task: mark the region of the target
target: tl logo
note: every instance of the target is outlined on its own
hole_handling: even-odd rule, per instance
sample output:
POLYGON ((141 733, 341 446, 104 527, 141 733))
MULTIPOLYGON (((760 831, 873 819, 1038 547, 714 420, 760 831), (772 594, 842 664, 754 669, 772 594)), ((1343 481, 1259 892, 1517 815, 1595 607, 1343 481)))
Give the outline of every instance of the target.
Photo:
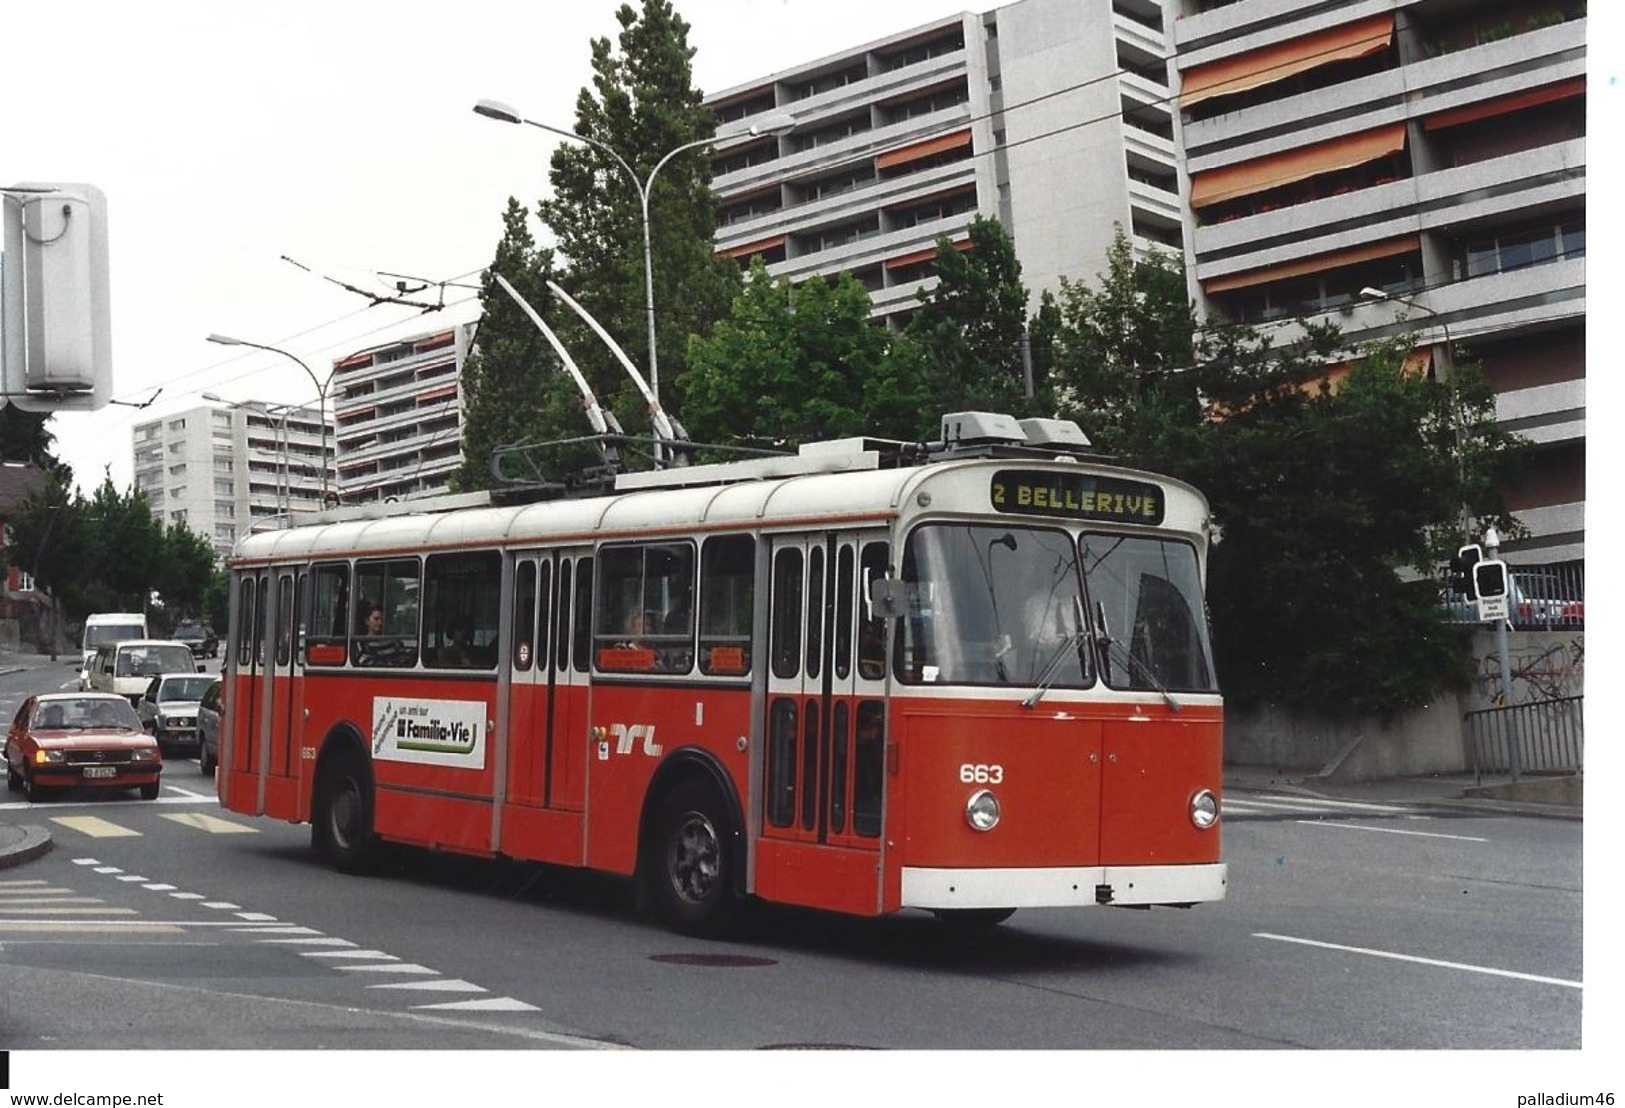
POLYGON ((655 742, 655 724, 640 724, 628 725, 616 723, 611 725, 610 732, 615 740, 615 754, 624 755, 632 753, 635 746, 641 742, 641 751, 645 756, 660 757, 663 748, 655 742))

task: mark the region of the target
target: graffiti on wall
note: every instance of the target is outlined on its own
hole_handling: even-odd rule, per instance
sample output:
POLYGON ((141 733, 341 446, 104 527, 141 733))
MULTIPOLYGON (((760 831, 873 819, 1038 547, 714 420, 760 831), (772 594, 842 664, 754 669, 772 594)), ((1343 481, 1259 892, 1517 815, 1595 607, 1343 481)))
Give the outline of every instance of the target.
POLYGON ((1492 705, 1500 706, 1584 695, 1584 636, 1577 636, 1567 642, 1545 642, 1525 647, 1512 647, 1509 651, 1511 686, 1511 697, 1506 696, 1499 653, 1493 649, 1478 658, 1477 685, 1479 694, 1492 705))

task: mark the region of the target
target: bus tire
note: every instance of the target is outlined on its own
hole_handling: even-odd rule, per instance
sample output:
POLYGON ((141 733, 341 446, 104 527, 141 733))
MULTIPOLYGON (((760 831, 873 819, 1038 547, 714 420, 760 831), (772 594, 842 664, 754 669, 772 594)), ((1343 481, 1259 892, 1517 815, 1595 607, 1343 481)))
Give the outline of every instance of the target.
POLYGON ((989 930, 1009 919, 1017 910, 1013 908, 990 909, 945 909, 933 911, 938 921, 951 930, 963 933, 974 933, 989 930))
POLYGON ((313 843, 334 868, 344 873, 362 873, 369 868, 375 854, 376 842, 373 827, 373 801, 370 777, 361 759, 352 753, 341 754, 324 765, 318 777, 313 814, 313 843))
POLYGON ((740 908, 733 841, 738 833, 729 810, 712 787, 693 777, 677 784, 663 799, 653 826, 654 836, 646 877, 656 912, 670 927, 684 934, 712 938, 726 932, 740 908))

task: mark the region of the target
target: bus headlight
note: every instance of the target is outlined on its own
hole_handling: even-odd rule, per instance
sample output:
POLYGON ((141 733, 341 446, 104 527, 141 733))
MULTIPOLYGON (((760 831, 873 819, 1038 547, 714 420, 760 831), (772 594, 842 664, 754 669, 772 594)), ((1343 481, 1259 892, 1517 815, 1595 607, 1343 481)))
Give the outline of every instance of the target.
POLYGON ((1192 795, 1189 804, 1189 813, 1192 824, 1199 830, 1205 830, 1215 825, 1219 817, 1219 803, 1217 798, 1210 790, 1204 789, 1192 795))
POLYGON ((970 797, 966 805, 965 818, 971 828, 980 832, 990 831, 998 824, 1001 814, 1000 805, 993 793, 987 790, 979 790, 970 797))

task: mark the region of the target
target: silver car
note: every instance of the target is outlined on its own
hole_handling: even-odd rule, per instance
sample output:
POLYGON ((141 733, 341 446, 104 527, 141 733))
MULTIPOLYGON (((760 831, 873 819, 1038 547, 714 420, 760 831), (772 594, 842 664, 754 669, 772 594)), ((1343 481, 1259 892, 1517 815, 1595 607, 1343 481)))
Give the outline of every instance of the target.
POLYGON ((219 750, 219 729, 223 706, 221 699, 222 683, 219 678, 213 678, 198 704, 197 721, 199 770, 205 775, 211 775, 218 764, 219 750))
POLYGON ((153 677, 136 704, 136 711, 143 727, 156 738, 161 749, 167 750, 172 747, 195 747, 198 742, 198 706, 213 678, 193 672, 161 674, 153 677))

